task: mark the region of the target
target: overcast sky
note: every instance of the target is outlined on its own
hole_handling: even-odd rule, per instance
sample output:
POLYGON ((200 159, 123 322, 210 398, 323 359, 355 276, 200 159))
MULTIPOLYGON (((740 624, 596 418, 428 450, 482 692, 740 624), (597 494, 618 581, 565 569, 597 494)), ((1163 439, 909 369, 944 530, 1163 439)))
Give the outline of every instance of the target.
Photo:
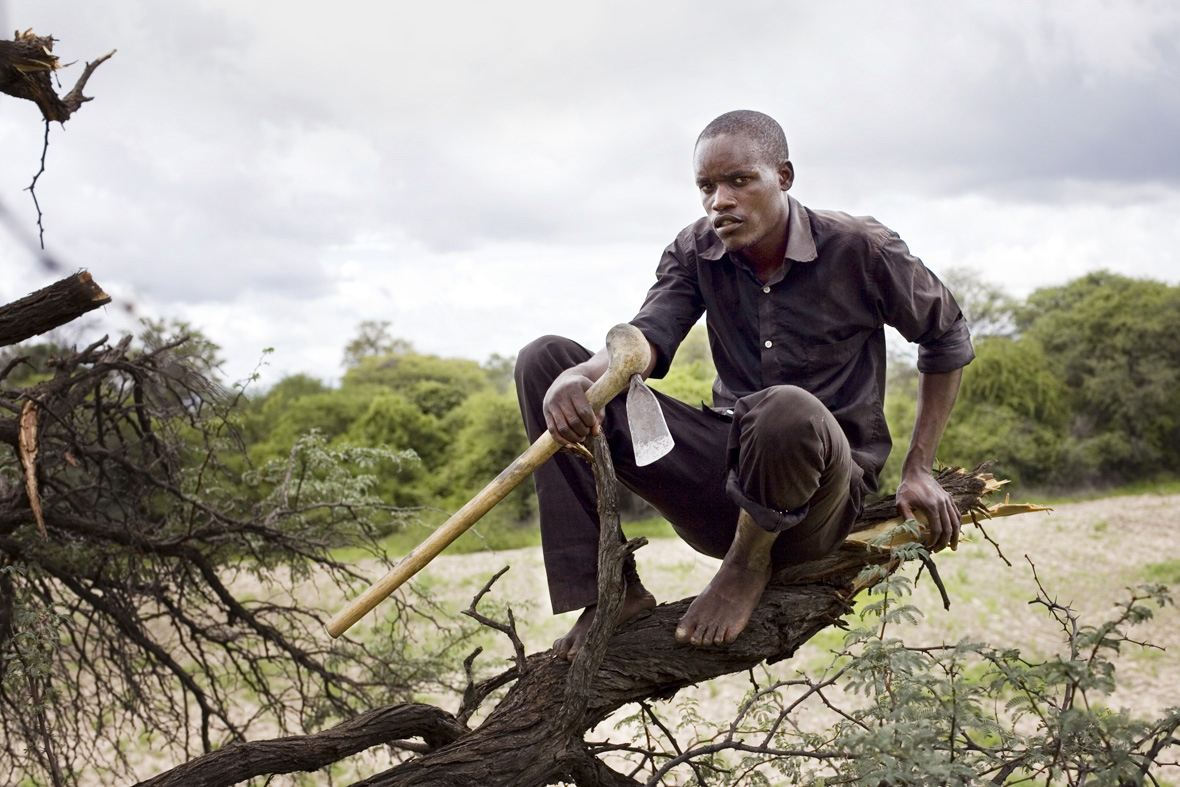
MULTIPOLYGON (((735 108, 759 109, 781 120, 798 174, 792 193, 808 206, 874 215, 896 230, 935 273, 966 265, 1018 296, 1101 267, 1177 283, 1180 268, 1180 3, 1172 2, 740 2, 386 2, 351 0, 0 0, 0 27, 54 35, 67 91, 88 59, 119 49, 93 76, 86 92, 96 99, 51 134, 46 173, 38 185, 49 249, 71 269, 85 267, 116 299, 135 301, 141 313, 190 320, 223 347, 228 378, 244 377, 271 346, 264 383, 298 371, 338 379, 342 349, 361 319, 384 319, 422 351, 484 360, 490 353, 511 354, 537 334, 560 333, 597 347, 608 327, 636 312, 664 245, 702 213, 693 183, 690 157, 696 133, 714 116, 735 108)), ((43 128, 34 105, 0 95, 0 201, 32 232, 37 218, 25 188, 39 165, 43 128)), ((56 279, 10 230, 0 227, 0 300, 11 301, 56 279)), ((87 320, 87 334, 127 330, 127 317, 111 307, 87 320)))

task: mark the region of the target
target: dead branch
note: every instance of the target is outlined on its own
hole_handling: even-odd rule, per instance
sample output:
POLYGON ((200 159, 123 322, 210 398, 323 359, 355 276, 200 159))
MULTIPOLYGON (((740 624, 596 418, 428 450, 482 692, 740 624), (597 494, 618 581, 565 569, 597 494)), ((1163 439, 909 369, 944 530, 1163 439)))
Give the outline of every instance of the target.
POLYGON ((313 735, 294 736, 250 743, 233 743, 220 750, 201 756, 139 784, 135 787, 226 787, 260 775, 313 771, 370 748, 410 738, 422 738, 430 751, 452 742, 467 732, 467 728, 447 712, 430 705, 411 703, 370 710, 329 729, 313 735))
POLYGON ((19 664, 31 616, 54 620, 41 669, 49 669, 56 692, 29 696, 42 687, 0 679, 0 761, 13 762, 12 778, 49 781, 50 767, 31 707, 44 704, 54 722, 54 739, 73 742, 57 752, 66 784, 75 784, 90 762, 101 759, 123 777, 135 772, 134 749, 148 737, 192 758, 249 739, 260 726, 271 737, 329 725, 377 705, 408 701, 416 690, 435 688, 437 676, 412 663, 407 650, 441 661, 467 635, 408 590, 386 610, 397 633, 384 642, 323 642, 323 616, 283 595, 282 586, 311 572, 348 595, 357 579, 355 568, 335 560, 331 550, 348 542, 373 545, 373 532, 397 516, 353 486, 339 485, 341 498, 307 493, 295 510, 267 491, 284 468, 272 469, 259 486, 250 486, 228 461, 243 461, 229 416, 233 396, 200 375, 176 341, 140 351, 128 339, 112 346, 103 341, 48 362, 53 376, 27 388, 0 386, 0 598, 0 677, 19 664), (277 590, 261 598, 235 595, 234 580, 248 569, 266 573, 277 590), (409 617, 433 622, 429 643, 408 627, 409 617), (255 710, 242 712, 241 693, 248 693, 255 710), (40 498, 41 523, 32 514, 32 498, 40 498))
POLYGON ((0 347, 16 343, 56 328, 108 303, 112 300, 93 279, 88 271, 81 271, 0 308, 0 347))
POLYGON ((0 92, 22 99, 33 101, 39 108, 45 121, 65 123, 85 102, 93 100, 82 92, 95 69, 115 54, 114 50, 87 64, 73 88, 60 98, 52 87, 51 74, 62 67, 52 50, 56 40, 51 36, 38 36, 28 31, 18 32, 12 40, 0 40, 0 92))

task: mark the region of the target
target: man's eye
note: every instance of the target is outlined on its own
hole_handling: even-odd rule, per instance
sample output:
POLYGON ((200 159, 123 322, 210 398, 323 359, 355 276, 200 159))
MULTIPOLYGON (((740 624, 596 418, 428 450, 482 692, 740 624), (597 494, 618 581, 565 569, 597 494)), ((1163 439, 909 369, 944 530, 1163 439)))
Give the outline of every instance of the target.
POLYGON ((750 181, 750 177, 742 177, 737 177, 732 180, 733 184, 737 186, 744 186, 750 181))
POLYGON ((711 193, 715 190, 715 186, 712 184, 701 184, 700 187, 701 192, 707 194, 711 193))

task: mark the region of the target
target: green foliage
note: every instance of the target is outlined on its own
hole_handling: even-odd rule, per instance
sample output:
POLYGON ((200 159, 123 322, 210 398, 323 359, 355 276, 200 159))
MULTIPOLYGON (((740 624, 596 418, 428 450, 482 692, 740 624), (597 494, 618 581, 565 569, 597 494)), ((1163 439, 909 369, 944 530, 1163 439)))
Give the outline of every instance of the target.
POLYGON ((652 388, 683 402, 696 406, 702 403, 713 406, 712 386, 716 373, 712 363, 699 360, 681 364, 678 358, 663 379, 653 379, 648 382, 652 388))
POLYGON ((244 435, 247 439, 250 457, 255 462, 263 462, 285 455, 301 436, 316 431, 330 441, 345 434, 371 407, 373 391, 355 389, 346 391, 327 390, 317 393, 295 393, 277 386, 268 396, 254 403, 245 417, 244 435), (259 442, 251 443, 251 437, 259 442))
POLYGON ((0 369, 11 369, 4 381, 8 385, 14 387, 29 387, 52 377, 50 360, 69 352, 68 348, 51 341, 35 343, 23 343, 3 348, 0 352, 0 369))
POLYGON ((514 372, 516 356, 503 356, 495 352, 480 366, 485 372, 490 383, 498 393, 506 393, 514 389, 514 372))
MULTIPOLYGON (((413 352, 407 343, 388 337, 388 323, 361 323, 358 336, 345 351, 351 365, 338 389, 305 375, 290 376, 249 402, 242 419, 242 434, 255 466, 285 459, 302 437, 313 433, 330 448, 360 447, 382 449, 413 456, 415 460, 381 466, 373 492, 390 505, 453 510, 467 501, 527 447, 517 405, 511 388, 513 359, 494 355, 482 366, 470 360, 442 358, 413 352)), ((489 528, 499 521, 515 524, 529 517, 534 509, 532 485, 526 483, 495 510, 483 527, 489 528)))
POLYGON ((1143 578, 1149 582, 1160 583, 1168 585, 1180 585, 1180 559, 1173 558, 1161 562, 1145 565, 1143 571, 1143 578))
POLYGON ((709 346, 706 327, 699 323, 692 328, 679 348, 666 376, 662 379, 652 379, 648 381, 652 388, 681 401, 695 406, 702 403, 712 406, 713 402, 712 387, 716 374, 709 346))
MULTIPOLYGON (((1140 719, 1109 708, 1103 700, 1115 689, 1115 661, 1126 649, 1150 647, 1128 637, 1129 628, 1151 621, 1154 610, 1173 602, 1163 585, 1143 585, 1117 604, 1113 618, 1092 626, 1081 625, 1075 611, 1050 599, 1042 586, 1034 604, 1050 612, 1045 623, 1065 635, 1061 652, 1042 659, 968 639, 951 644, 916 646, 905 643, 905 629, 922 614, 910 603, 911 581, 876 565, 863 571, 861 581, 872 584, 869 598, 861 604, 838 653, 821 676, 776 681, 748 692, 734 720, 719 724, 698 714, 692 704, 683 708, 681 729, 692 730, 696 744, 676 747, 678 769, 665 766, 647 782, 657 784, 755 785, 789 783, 859 785, 1006 784, 1121 785, 1154 783, 1180 728, 1180 708, 1168 709, 1157 719, 1140 719), (813 731, 799 721, 808 707, 833 712, 834 727, 813 731), (844 690, 843 700, 831 689, 835 684, 844 690)), ((653 713, 643 708, 632 720, 649 736, 661 734, 653 713)), ((917 545, 906 547, 904 558, 915 559, 925 552, 917 545)))
MULTIPOLYGON (((1102 487, 1180 473, 1180 287, 1098 271, 1061 286, 1037 290, 1022 304, 1014 304, 991 292, 982 302, 1010 318, 1017 332, 999 330, 1000 335, 975 336, 977 359, 965 369, 959 400, 938 452, 943 463, 973 465, 983 459, 996 459, 996 474, 1044 488, 1102 487)), ((887 417, 899 454, 908 436, 914 395, 909 387, 897 388, 892 370, 886 401, 887 417)), ((892 458, 886 468, 884 488, 891 488, 901 458, 892 458)), ((967 298, 968 306, 980 297, 977 292, 967 298)))
MULTIPOLYGON (((419 390, 424 392, 437 389, 423 388, 421 384, 427 382, 437 383, 458 393, 448 404, 452 407, 471 394, 490 387, 486 372, 474 361, 464 359, 442 358, 436 356, 408 353, 364 357, 358 365, 349 369, 343 377, 343 389, 361 386, 378 386, 399 391, 419 390)), ((416 399, 426 394, 419 394, 416 399)))
POLYGON ((1063 286, 1039 290, 1031 295, 1019 318, 1024 337, 1042 343, 1054 372, 1070 390, 1074 416, 1071 431, 1096 460, 1098 473, 1115 480, 1126 480, 1162 469, 1180 470, 1180 288, 1159 282, 1129 278, 1107 272, 1096 272, 1063 286))
POLYGON ((364 413, 355 419, 349 427, 345 439, 350 443, 371 447, 381 446, 413 452, 422 462, 402 465, 396 472, 386 474, 382 480, 381 491, 386 500, 394 505, 419 506, 429 502, 429 475, 440 466, 449 439, 437 417, 424 411, 405 396, 395 392, 381 391, 372 396, 364 413))
MULTIPOLYGON (((528 448, 528 441, 521 420, 520 410, 514 393, 499 393, 489 390, 472 395, 448 415, 444 423, 445 432, 453 436, 439 474, 438 494, 448 508, 454 510, 469 500, 528 448)), ((534 497, 529 484, 522 484, 491 512, 514 523, 527 520, 534 512, 534 497)))

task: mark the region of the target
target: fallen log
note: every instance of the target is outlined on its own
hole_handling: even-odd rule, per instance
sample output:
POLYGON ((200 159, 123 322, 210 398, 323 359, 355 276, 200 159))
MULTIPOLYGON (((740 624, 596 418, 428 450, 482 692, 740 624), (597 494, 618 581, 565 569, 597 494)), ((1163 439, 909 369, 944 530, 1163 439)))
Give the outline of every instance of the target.
MULTIPOLYGON (((517 667, 468 690, 457 717, 438 709, 429 726, 398 729, 399 737, 422 737, 418 756, 357 783, 352 787, 461 786, 481 787, 542 785, 565 781, 580 785, 634 786, 640 783, 610 768, 593 754, 584 739, 585 733, 625 704, 651 699, 667 699, 686 686, 788 658, 815 634, 839 621, 851 608, 852 598, 869 583, 861 576, 865 566, 878 565, 891 572, 899 562, 892 548, 912 536, 898 537, 896 525, 903 524, 890 497, 865 509, 848 541, 831 556, 779 572, 773 577, 742 635, 730 646, 698 647, 677 643, 673 632, 693 599, 662 604, 615 627, 616 601, 622 595, 622 557, 640 546, 642 539, 625 544, 617 536, 617 511, 603 474, 613 478, 603 440, 595 445, 595 468, 600 490, 600 608, 588 640, 572 664, 547 652, 524 657, 514 631, 509 631, 519 652, 517 667), (516 682, 482 724, 469 731, 465 722, 489 689, 516 682), (441 718, 455 737, 440 743, 436 730, 441 718)), ((953 495, 966 522, 1042 509, 1034 506, 983 506, 983 498, 1001 487, 982 467, 970 473, 954 468, 941 472, 937 481, 953 495)), ((155 787, 182 783, 172 777, 183 768, 192 785, 224 787, 234 783, 214 751, 140 785, 155 787)), ((271 773, 268 757, 256 761, 246 753, 269 751, 278 741, 235 744, 237 767, 231 774, 238 781, 271 773)), ((298 739, 304 744, 336 734, 330 730, 298 739)))

